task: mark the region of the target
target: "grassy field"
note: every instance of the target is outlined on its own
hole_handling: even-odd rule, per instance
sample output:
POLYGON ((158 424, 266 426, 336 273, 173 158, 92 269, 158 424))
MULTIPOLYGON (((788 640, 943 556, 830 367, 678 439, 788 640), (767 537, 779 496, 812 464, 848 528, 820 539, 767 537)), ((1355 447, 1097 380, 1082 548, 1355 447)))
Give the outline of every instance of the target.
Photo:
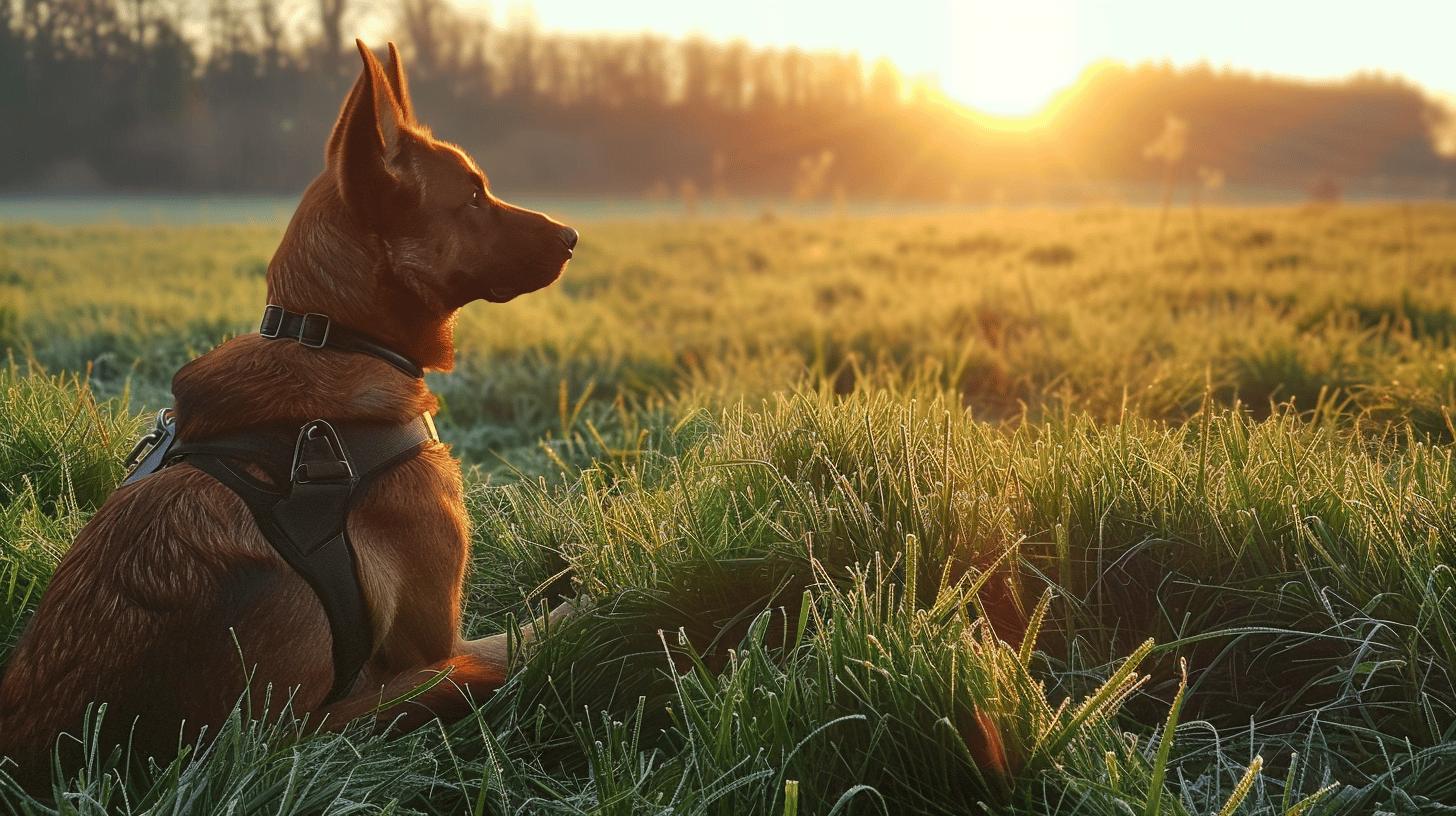
MULTIPOLYGON (((1 812, 471 813, 712 814, 944 813, 1248 814, 1445 812, 1456 805, 1456 388, 1456 208, 1417 206, 1177 212, 1159 249, 1156 211, 1113 209, 860 219, 759 219, 586 224, 578 257, 556 288, 505 306, 472 305, 461 319, 458 370, 431 378, 443 401, 441 432, 467 463, 475 528, 468 625, 478 634, 512 625, 565 570, 593 609, 550 636, 470 721, 392 741, 368 735, 304 736, 285 716, 235 717, 209 745, 169 767, 130 773, 104 749, 58 785, 59 805, 32 802, 0 781, 1 812)), ((0 388, 0 653, 10 650, 66 544, 119 480, 121 458, 180 363, 256 323, 276 227, 0 227, 0 343, 12 351, 0 388)))

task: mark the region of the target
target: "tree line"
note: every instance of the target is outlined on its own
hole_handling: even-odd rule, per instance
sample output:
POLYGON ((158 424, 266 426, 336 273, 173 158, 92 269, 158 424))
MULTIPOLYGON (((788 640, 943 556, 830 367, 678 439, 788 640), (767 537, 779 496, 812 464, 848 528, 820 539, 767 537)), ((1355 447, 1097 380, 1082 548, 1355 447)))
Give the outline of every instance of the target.
POLYGON ((1187 169, 1214 167, 1236 184, 1308 185, 1317 179, 1424 186, 1438 192, 1453 179, 1452 161, 1436 148, 1448 115, 1417 88, 1395 80, 1368 76, 1340 84, 1311 84, 1200 69, 1102 67, 1091 72, 1039 129, 1011 134, 951 102, 930 84, 905 78, 884 60, 867 64, 854 54, 759 48, 702 39, 548 33, 518 14, 504 21, 461 12, 444 0, 402 0, 384 17, 358 0, 0 0, 0 188, 295 191, 322 166, 322 143, 358 65, 350 41, 358 27, 387 28, 406 54, 417 108, 436 133, 474 152, 499 188, 545 192, 719 196, 776 195, 978 200, 1035 189, 1070 191, 1114 184, 1154 182, 1168 171, 1142 150, 1171 115, 1188 124, 1187 169))

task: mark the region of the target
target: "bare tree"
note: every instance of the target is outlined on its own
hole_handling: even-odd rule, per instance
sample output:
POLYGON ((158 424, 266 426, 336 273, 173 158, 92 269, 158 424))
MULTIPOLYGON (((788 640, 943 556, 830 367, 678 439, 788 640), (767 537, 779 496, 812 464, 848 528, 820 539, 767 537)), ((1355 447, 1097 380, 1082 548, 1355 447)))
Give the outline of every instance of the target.
POLYGON ((332 74, 341 69, 344 40, 344 21, 349 12, 350 0, 318 0, 317 13, 320 30, 319 51, 321 60, 326 70, 332 74))
POLYGON ((283 40, 283 26, 280 0, 257 0, 256 13, 261 42, 263 70, 267 72, 277 69, 282 65, 285 46, 283 40))

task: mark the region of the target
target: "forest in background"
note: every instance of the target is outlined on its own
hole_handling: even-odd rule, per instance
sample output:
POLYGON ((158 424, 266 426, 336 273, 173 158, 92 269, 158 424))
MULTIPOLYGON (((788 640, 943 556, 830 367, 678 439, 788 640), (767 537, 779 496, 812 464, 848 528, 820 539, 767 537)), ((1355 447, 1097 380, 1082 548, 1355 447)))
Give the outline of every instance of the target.
POLYGON ((405 0, 387 10, 351 0, 0 0, 0 190, 82 192, 105 190, 284 192, 298 189, 321 168, 323 140, 359 62, 349 42, 359 28, 386 29, 404 50, 420 115, 441 136, 472 150, 502 191, 699 198, 769 195, 823 200, 846 197, 975 203, 1036 196, 1103 198, 1122 187, 1156 187, 1168 180, 1204 186, 1296 190, 1325 199, 1345 194, 1443 198, 1456 190, 1456 159, 1441 150, 1453 114, 1407 81, 1370 74, 1334 84, 1294 81, 1205 68, 1094 66, 1038 130, 1010 132, 950 101, 932 85, 852 54, 761 48, 696 39, 542 32, 524 13, 502 20, 460 12, 445 0, 405 0))

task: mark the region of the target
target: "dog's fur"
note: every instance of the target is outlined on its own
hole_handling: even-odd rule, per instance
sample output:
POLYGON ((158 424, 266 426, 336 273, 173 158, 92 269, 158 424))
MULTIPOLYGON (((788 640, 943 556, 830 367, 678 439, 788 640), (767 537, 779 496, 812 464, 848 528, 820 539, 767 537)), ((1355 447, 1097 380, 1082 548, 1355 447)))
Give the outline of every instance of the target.
MULTIPOLYGON (((433 445, 382 475, 347 520, 377 646, 349 697, 322 708, 333 679, 330 626, 314 593, 263 538, 243 502, 227 488, 187 464, 176 465, 113 494, 67 552, 0 682, 0 753, 20 762, 20 777, 44 785, 58 734, 79 734, 89 702, 107 703, 102 743, 132 743, 134 755, 166 757, 205 727, 215 731, 246 689, 257 713, 271 685, 275 704, 284 689, 297 689, 293 709, 334 727, 366 714, 410 724, 467 713, 466 691, 476 700, 502 684, 507 664, 503 636, 466 642, 459 634, 468 534, 459 466, 442 444, 433 445), (450 677, 401 710, 376 711, 379 701, 393 699, 448 667, 450 677)), ((439 371, 453 366, 453 319, 458 308, 479 298, 500 302, 553 283, 572 253, 560 223, 494 199, 475 163, 460 149, 435 139, 414 117, 404 73, 393 44, 387 69, 360 43, 363 70, 344 105, 326 150, 326 169, 308 188, 267 271, 268 301, 299 312, 320 312, 439 371)), ((376 358, 246 335, 234 339, 181 368, 173 382, 179 439, 187 442, 259 424, 302 423, 310 419, 407 421, 437 406, 425 385, 376 358)))

